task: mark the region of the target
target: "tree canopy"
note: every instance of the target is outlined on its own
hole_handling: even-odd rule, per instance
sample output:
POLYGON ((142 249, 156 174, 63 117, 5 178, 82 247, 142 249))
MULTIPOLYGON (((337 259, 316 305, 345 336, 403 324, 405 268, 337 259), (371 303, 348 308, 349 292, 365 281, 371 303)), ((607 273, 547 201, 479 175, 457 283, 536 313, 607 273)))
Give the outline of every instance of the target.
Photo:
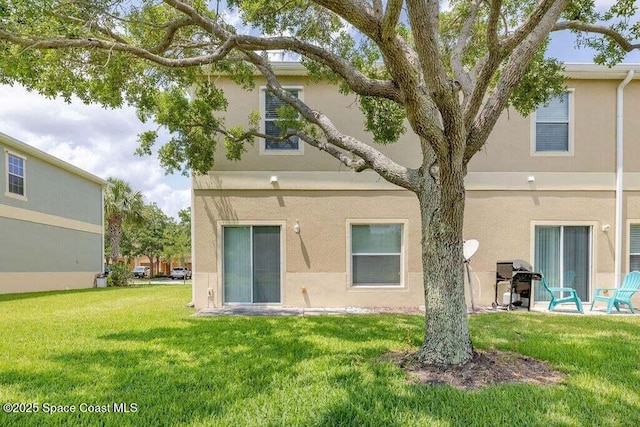
MULTIPOLYGON (((238 159, 257 133, 257 128, 226 128, 222 119, 213 113, 227 108, 223 92, 201 78, 195 99, 190 98, 195 83, 205 73, 227 73, 245 88, 252 88, 254 71, 266 76, 273 91, 301 114, 302 120, 291 120, 305 141, 330 153, 354 169, 372 168, 390 177, 408 172, 382 166, 372 160, 379 153, 349 138, 348 131, 332 127, 330 119, 282 92, 265 51, 284 50, 296 56, 309 70, 311 77, 330 79, 344 91, 356 93, 373 142, 392 143, 406 130, 402 122, 406 118, 412 131, 425 139, 441 160, 450 149, 447 132, 455 132, 450 120, 460 121, 465 132, 464 163, 481 148, 501 111, 509 104, 526 114, 563 88, 560 63, 543 55, 549 32, 567 30, 578 33, 578 45, 596 48, 596 62, 612 64, 635 48, 640 28, 631 18, 638 8, 633 0, 618 0, 606 11, 597 11, 595 0, 517 1, 451 0, 444 9, 439 1, 388 1, 228 0, 221 10, 238 14, 244 33, 223 20, 228 14, 216 14, 221 2, 165 0, 124 1, 0 0, 0 83, 18 82, 49 97, 59 96, 69 100, 73 94, 83 100, 114 108, 128 103, 137 107, 141 119, 152 119, 169 129, 173 138, 159 150, 165 169, 207 173, 213 166, 215 149, 222 143, 228 157, 238 159), (342 155, 343 149, 357 155, 358 162, 342 155)), ((155 130, 141 135, 140 153, 150 153, 157 136, 155 130)), ((406 175, 395 183, 412 186, 406 175)))
POLYGON ((122 236, 122 230, 123 224, 141 224, 144 220, 143 212, 144 204, 144 200, 141 192, 132 190, 131 186, 125 181, 118 178, 111 177, 107 179, 108 184, 105 191, 104 202, 104 210, 105 224, 107 228, 107 235, 109 239, 111 253, 110 256, 112 262, 116 262, 120 254, 120 243, 122 236))
MULTIPOLYGON (((307 144, 320 149, 354 171, 372 169, 388 181, 415 193, 419 199, 422 223, 426 319, 425 340, 418 356, 423 363, 443 365, 464 363, 473 356, 466 320, 462 271, 462 227, 465 193, 463 180, 470 160, 484 145, 503 110, 509 106, 526 115, 564 89, 561 63, 544 55, 550 32, 572 31, 578 34, 578 45, 595 48, 597 63, 613 64, 639 46, 636 1, 618 0, 602 12, 592 0, 453 0, 446 2, 427 0, 229 0, 225 3, 200 0, 0 0, 0 83, 20 83, 47 96, 77 97, 109 107, 133 104, 142 120, 152 119, 171 133, 171 140, 159 148, 161 162, 165 169, 206 173, 214 167, 214 154, 221 145, 229 159, 239 159, 256 137, 269 138, 258 131, 259 116, 250 112, 246 126, 226 127, 223 117, 228 101, 210 76, 223 73, 248 91, 254 88, 254 75, 264 76, 268 89, 286 105, 278 110, 282 140, 295 135, 307 144), (348 129, 339 129, 328 115, 289 93, 281 84, 268 52, 283 51, 296 57, 307 70, 309 78, 334 82, 341 92, 354 94, 364 115, 368 140, 354 138, 348 129), (422 151, 422 163, 414 169, 395 162, 380 151, 377 145, 395 143, 404 132, 411 132, 422 151)), ((141 135, 140 154, 150 154, 158 134, 153 130, 141 135)))

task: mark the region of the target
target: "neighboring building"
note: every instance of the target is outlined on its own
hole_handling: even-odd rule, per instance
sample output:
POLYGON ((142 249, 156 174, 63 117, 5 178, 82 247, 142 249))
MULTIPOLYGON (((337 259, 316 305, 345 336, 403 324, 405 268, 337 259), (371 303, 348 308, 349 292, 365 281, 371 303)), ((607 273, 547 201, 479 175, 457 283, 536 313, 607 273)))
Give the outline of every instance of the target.
POLYGON ((9 293, 84 288, 93 287, 95 275, 102 271, 103 259, 103 191, 106 181, 4 134, 0 132, 0 293, 9 293))
MULTIPOLYGON (((421 226, 416 195, 390 184, 371 171, 356 173, 343 169, 335 159, 295 139, 283 144, 270 144, 261 139, 239 162, 229 162, 219 152, 214 172, 193 178, 192 206, 194 230, 194 304, 199 308, 238 303, 271 303, 286 306, 418 306, 424 304, 420 252, 421 226)), ((523 259, 545 274, 551 284, 575 287, 584 302, 589 302, 596 286, 613 287, 617 275, 640 267, 640 78, 637 74, 623 89, 617 90, 634 66, 624 65, 608 68, 591 65, 567 65, 568 90, 561 101, 556 101, 525 118, 513 110, 504 112, 484 149, 470 162, 467 183, 464 239, 477 239, 481 246, 471 261, 475 303, 489 306, 494 299, 497 261, 523 259), (617 174, 616 150, 617 136, 616 106, 619 93, 624 93, 623 133, 618 140, 624 143, 624 170, 617 174), (624 184, 617 190, 617 175, 624 184)), ((284 85, 315 108, 326 112, 339 128, 368 141, 354 95, 343 96, 334 85, 310 82, 299 64, 283 63, 277 68, 284 85)), ((264 132, 274 132, 272 120, 277 103, 265 90, 264 80, 258 77, 256 90, 247 92, 220 76, 218 83, 230 100, 226 115, 227 126, 245 122, 251 110, 262 111, 264 132)), ((410 130, 397 144, 377 148, 405 166, 418 167, 422 156, 410 130)), ((547 296, 536 289, 535 300, 544 300, 547 296)))
MULTIPOLYGON (((155 275, 163 275, 168 276, 174 267, 183 266, 190 270, 192 270, 191 255, 189 254, 185 256, 185 264, 183 265, 177 259, 169 260, 162 256, 153 260, 155 260, 153 270, 155 275)), ((140 256, 129 259, 129 264, 132 268, 138 266, 152 267, 148 256, 142 255, 140 256)))

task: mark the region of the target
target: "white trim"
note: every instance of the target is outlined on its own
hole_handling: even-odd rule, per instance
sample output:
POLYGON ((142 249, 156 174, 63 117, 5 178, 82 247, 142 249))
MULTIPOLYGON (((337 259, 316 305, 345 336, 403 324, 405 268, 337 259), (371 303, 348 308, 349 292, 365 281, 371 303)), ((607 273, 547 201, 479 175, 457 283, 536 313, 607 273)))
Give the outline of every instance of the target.
POLYGON ((10 150, 5 148, 4 150, 5 164, 5 191, 4 196, 24 201, 28 201, 27 194, 27 157, 23 155, 10 150), (9 156, 17 157, 23 161, 23 174, 21 178, 23 179, 23 193, 22 195, 14 193, 9 191, 9 156))
MULTIPOLYGON (((262 155, 272 156, 273 155, 277 156, 288 155, 304 155, 304 141, 299 139, 298 144, 298 149, 292 150, 266 150, 266 142, 263 138, 259 138, 259 154, 262 155)), ((259 110, 261 115, 260 126, 260 133, 266 133, 265 126, 266 117, 265 106, 265 93, 267 89, 267 86, 260 86, 259 95, 259 110)), ((304 102, 304 86, 291 85, 281 87, 285 90, 298 90, 298 99, 304 102)))
MULTIPOLYGON (((405 219, 379 218, 375 219, 371 218, 360 219, 346 218, 346 245, 345 247, 347 272, 346 277, 346 290, 349 292, 356 292, 378 290, 406 290, 408 287, 407 279, 408 275, 408 228, 409 220, 405 219), (400 265, 400 285, 353 285, 353 269, 351 247, 352 247, 351 234, 352 225, 401 225, 401 242, 400 265)), ((375 254, 379 256, 384 254, 375 254)), ((394 253, 390 255, 398 255, 394 253)))
MULTIPOLYGON (((385 180, 373 171, 353 172, 349 170, 337 171, 227 171, 211 172, 207 175, 193 176, 192 187, 194 191, 205 190, 273 190, 274 186, 271 182, 271 176, 277 173, 279 190, 334 191, 408 191, 385 180)), ((615 172, 546 172, 524 171, 522 172, 469 172, 465 178, 465 187, 468 191, 615 191, 615 172), (527 182, 530 175, 535 175, 535 182, 527 182)), ((625 173, 625 191, 640 191, 640 173, 625 173)))
POLYGON ((536 114, 535 110, 530 117, 530 155, 536 157, 570 157, 574 156, 575 143, 574 139, 575 131, 574 133, 575 121, 575 88, 568 88, 564 91, 568 94, 568 101, 569 105, 568 112, 568 151, 537 151, 536 136, 536 129, 537 123, 536 114))
POLYGON ((640 253, 631 253, 631 235, 630 231, 631 225, 640 225, 640 218, 627 218, 625 224, 626 224, 625 237, 626 243, 626 247, 623 252, 624 252, 626 256, 625 267, 625 271, 628 272, 630 271, 630 259, 631 255, 640 255, 640 253))
MULTIPOLYGON (((286 221, 278 220, 216 220, 217 242, 217 246, 216 250, 217 260, 217 275, 219 302, 220 306, 231 305, 268 305, 281 306, 284 301, 284 286, 286 266, 286 221), (280 302, 276 303, 255 303, 251 302, 245 303, 224 303, 224 276, 223 267, 224 263, 223 232, 224 227, 229 227, 231 226, 247 227, 262 226, 280 226, 280 302)), ((252 301, 253 299, 253 286, 252 288, 252 301)))
POLYGON ((0 218, 5 218, 34 223, 44 225, 103 235, 104 233, 104 227, 100 224, 96 224, 80 221, 58 216, 2 204, 0 204, 0 218))

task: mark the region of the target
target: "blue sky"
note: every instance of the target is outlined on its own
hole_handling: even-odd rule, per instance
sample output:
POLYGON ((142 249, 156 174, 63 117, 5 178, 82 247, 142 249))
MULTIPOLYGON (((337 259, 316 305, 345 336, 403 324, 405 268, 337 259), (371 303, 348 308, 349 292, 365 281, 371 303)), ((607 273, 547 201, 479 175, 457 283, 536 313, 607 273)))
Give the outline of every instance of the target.
MULTIPOLYGON (((137 134, 152 128, 154 124, 143 124, 137 118, 132 108, 106 110, 94 105, 85 105, 77 101, 67 104, 60 99, 50 100, 17 86, 12 87, 0 85, 0 131, 103 178, 113 176, 125 179, 144 194, 147 202, 155 202, 167 215, 176 216, 179 210, 190 206, 190 178, 177 174, 166 176, 160 167, 156 157, 138 157, 133 154, 137 146, 137 134)), ((578 50, 574 47, 573 38, 569 32, 554 33, 549 52, 553 56, 565 62, 592 63, 593 53, 586 50, 578 50)), ((640 51, 628 55, 624 62, 640 64, 640 51)), ((611 4, 612 0, 598 0, 601 7, 611 4)), ((231 22, 238 24, 237 16, 230 15, 231 22)))

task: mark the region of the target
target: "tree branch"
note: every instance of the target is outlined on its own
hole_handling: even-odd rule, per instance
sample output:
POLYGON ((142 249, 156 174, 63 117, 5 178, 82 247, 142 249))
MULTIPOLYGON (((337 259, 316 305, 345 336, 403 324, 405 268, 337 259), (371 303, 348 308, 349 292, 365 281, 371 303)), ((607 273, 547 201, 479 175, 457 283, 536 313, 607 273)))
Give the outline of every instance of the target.
POLYGON ((345 81, 353 91, 360 95, 384 97, 400 104, 404 101, 402 93, 392 81, 369 78, 343 58, 323 48, 292 37, 281 37, 265 38, 243 35, 236 36, 238 44, 236 48, 246 51, 281 49, 292 51, 314 60, 328 67, 345 81))
POLYGON ((96 48, 112 51, 124 52, 160 65, 171 67, 187 67, 198 66, 212 63, 225 58, 234 46, 235 40, 231 39, 226 41, 223 45, 219 46, 214 53, 207 55, 203 55, 186 58, 169 58, 154 54, 148 50, 122 43, 91 38, 75 39, 56 38, 37 40, 25 39, 6 32, 0 29, 0 40, 8 41, 26 48, 41 49, 52 49, 75 48, 79 49, 96 48))
POLYGON ((452 157, 462 156, 465 129, 462 125, 462 118, 458 98, 458 91, 454 83, 449 80, 442 61, 439 44, 439 0, 407 0, 409 18, 416 41, 416 50, 419 56, 422 74, 427 86, 428 94, 437 107, 443 120, 443 127, 446 138, 431 141, 438 160, 443 168, 453 164, 452 157))
POLYGON ((395 163, 388 157, 371 146, 341 132, 336 128, 328 117, 320 112, 313 110, 296 97, 292 96, 283 88, 266 60, 254 52, 244 52, 250 61, 257 67, 266 79, 269 90, 284 102, 296 109, 303 118, 319 127, 325 135, 328 143, 354 154, 364 160, 368 166, 388 181, 399 186, 415 192, 419 190, 420 186, 418 172, 395 163))
POLYGON ((499 48, 498 29, 498 24, 500 17, 500 13, 502 5, 502 0, 491 0, 490 3, 490 9, 489 16, 486 33, 488 48, 489 52, 498 53, 499 48))
POLYGON ((402 95, 393 82, 373 79, 367 77, 343 58, 323 48, 292 37, 261 37, 245 35, 235 35, 225 29, 216 22, 200 15, 194 8, 178 0, 163 0, 168 4, 174 7, 189 16, 193 22, 223 40, 229 40, 234 39, 236 48, 243 51, 281 49, 293 51, 317 61, 330 68, 344 79, 353 91, 361 95, 385 97, 398 103, 403 103, 402 95))
POLYGON ((468 164, 473 155, 482 148, 500 115, 508 103, 509 95, 520 82, 526 71, 529 64, 544 41, 570 0, 557 0, 538 20, 537 24, 527 36, 513 51, 496 84, 496 89, 490 96, 480 114, 475 120, 469 132, 464 157, 464 165, 468 164))
MULTIPOLYGON (((516 30, 511 36, 503 40, 501 44, 501 48, 504 49, 505 54, 509 54, 527 38, 529 34, 531 34, 538 25, 541 20, 544 19, 551 7, 555 6, 556 0, 541 0, 534 10, 529 14, 527 20, 519 27, 516 30)), ((567 1, 562 0, 562 4, 566 7, 567 1)))
POLYGON ((297 132, 295 135, 310 145, 316 147, 318 150, 323 151, 334 157, 346 166, 356 172, 360 172, 370 168, 370 166, 362 159, 354 159, 345 154, 343 151, 339 150, 331 144, 314 138, 309 135, 302 132, 297 132))
POLYGON ((476 0, 472 5, 468 16, 464 23, 451 57, 451 65, 455 78, 460 82, 464 96, 467 98, 471 94, 473 82, 468 73, 464 69, 462 58, 465 49, 474 23, 481 0, 476 0))
POLYGON ((640 49, 640 43, 632 44, 619 32, 609 27, 601 25, 585 23, 585 22, 572 20, 574 21, 562 21, 555 24, 551 31, 556 31, 567 30, 567 29, 600 34, 604 35, 608 37, 618 44, 621 48, 627 52, 637 49, 640 49))
POLYGON ((399 21, 402 9, 403 1, 401 0, 388 0, 386 10, 382 22, 382 38, 390 40, 396 36, 396 27, 399 21))

